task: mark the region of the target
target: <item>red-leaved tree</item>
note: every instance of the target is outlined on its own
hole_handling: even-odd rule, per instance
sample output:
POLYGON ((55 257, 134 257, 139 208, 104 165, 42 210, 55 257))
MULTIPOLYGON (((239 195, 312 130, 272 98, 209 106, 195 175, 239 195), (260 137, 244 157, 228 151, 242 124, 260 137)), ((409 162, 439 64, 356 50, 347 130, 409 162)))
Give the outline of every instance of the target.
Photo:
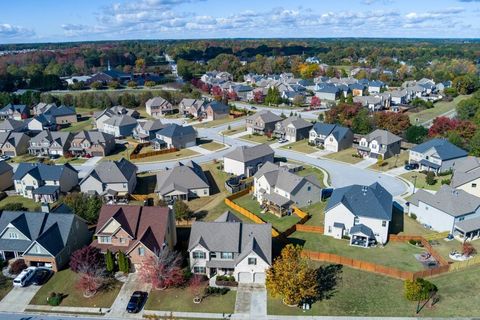
POLYGON ((235 101, 239 100, 239 98, 236 92, 232 90, 233 91, 228 91, 228 94, 227 95, 229 100, 231 100, 235 101))
POLYGON ((90 246, 86 246, 77 250, 71 255, 70 260, 70 266, 71 270, 77 273, 81 270, 85 270, 87 266, 88 267, 102 268, 105 264, 103 255, 98 248, 90 246))
POLYGON ((451 119, 447 117, 441 116, 443 117, 438 117, 433 120, 432 125, 429 129, 429 131, 428 135, 431 137, 439 136, 443 136, 448 133, 448 132, 456 129, 460 122, 456 119, 451 119))
POLYGON ((180 253, 171 250, 167 247, 153 255, 149 256, 145 261, 140 271, 140 277, 143 282, 151 284, 154 288, 159 289, 182 285, 185 281, 181 267, 182 257, 180 253))
POLYGON ((260 104, 264 102, 265 97, 262 91, 260 90, 258 90, 254 92, 253 102, 254 101, 256 103, 260 104))
POLYGON ((87 298, 93 297, 98 291, 102 289, 107 282, 106 273, 105 269, 101 267, 94 265, 89 265, 83 264, 78 268, 79 277, 76 283, 76 288, 83 291, 83 296, 87 298))
POLYGON ((310 103, 311 107, 316 108, 320 107, 321 105, 321 99, 319 97, 315 96, 313 96, 310 103))
POLYGON ((211 89, 211 94, 215 96, 222 96, 222 89, 218 86, 213 86, 211 89))

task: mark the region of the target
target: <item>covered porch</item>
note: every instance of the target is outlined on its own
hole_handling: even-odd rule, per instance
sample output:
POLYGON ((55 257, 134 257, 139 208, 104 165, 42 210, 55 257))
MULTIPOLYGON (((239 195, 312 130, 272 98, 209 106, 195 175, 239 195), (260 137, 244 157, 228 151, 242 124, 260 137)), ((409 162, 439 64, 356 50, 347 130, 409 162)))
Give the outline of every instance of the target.
POLYGON ((271 212, 276 215, 276 216, 281 217, 285 215, 289 212, 291 204, 293 203, 291 200, 285 197, 279 195, 275 193, 269 194, 265 193, 263 196, 263 199, 262 203, 266 210, 271 212))
POLYGON ((420 170, 434 171, 436 174, 441 166, 438 164, 432 162, 425 159, 422 159, 419 164, 420 166, 420 170))
POLYGON ((480 238, 480 217, 476 218, 460 221, 455 224, 454 229, 453 235, 461 241, 470 240, 470 241, 475 240, 480 238))
POLYGON ((32 191, 33 197, 33 199, 37 202, 48 203, 52 203, 57 201, 59 197, 60 192, 60 188, 61 187, 57 186, 44 185, 32 191))
POLYGON ((352 246, 356 246, 363 247, 367 248, 376 244, 376 241, 375 236, 372 230, 368 227, 362 224, 360 224, 353 226, 350 230, 350 245, 352 246))
POLYGON ((154 150, 158 150, 165 149, 167 148, 167 144, 164 140, 157 138, 155 138, 150 141, 150 142, 154 150))
POLYGON ((123 191, 121 192, 115 190, 109 189, 105 190, 100 196, 102 196, 105 200, 107 202, 112 201, 115 203, 123 201, 128 201, 129 196, 128 192, 123 191))
POLYGON ((207 275, 210 279, 211 278, 217 275, 234 275, 234 272, 235 264, 233 260, 221 260, 213 259, 206 262, 207 271, 207 275))

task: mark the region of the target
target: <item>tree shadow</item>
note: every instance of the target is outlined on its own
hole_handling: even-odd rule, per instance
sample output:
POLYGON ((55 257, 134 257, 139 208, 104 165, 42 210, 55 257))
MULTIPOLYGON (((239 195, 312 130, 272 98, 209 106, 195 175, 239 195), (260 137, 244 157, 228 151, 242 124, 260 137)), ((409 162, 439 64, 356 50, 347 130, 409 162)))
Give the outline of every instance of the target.
POLYGON ((208 211, 206 210, 199 210, 201 211, 197 211, 193 214, 193 217, 197 218, 196 219, 196 221, 202 220, 204 218, 208 215, 208 211))
POLYGON ((320 266, 317 270, 318 293, 317 298, 318 301, 327 300, 334 296, 338 282, 341 280, 341 275, 343 266, 340 264, 330 264, 328 265, 320 266))
POLYGON ((394 202, 393 204, 392 215, 392 219, 389 226, 389 233, 393 234, 397 234, 404 231, 404 220, 405 218, 404 209, 398 202, 394 202))

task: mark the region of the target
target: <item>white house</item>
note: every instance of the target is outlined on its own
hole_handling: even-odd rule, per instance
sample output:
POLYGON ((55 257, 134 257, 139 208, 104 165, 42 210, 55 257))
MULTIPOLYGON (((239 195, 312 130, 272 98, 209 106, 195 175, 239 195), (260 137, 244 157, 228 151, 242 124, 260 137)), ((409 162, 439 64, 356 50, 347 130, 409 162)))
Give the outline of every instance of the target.
POLYGON ((309 143, 318 146, 323 147, 326 151, 337 152, 351 147, 353 143, 353 133, 348 127, 344 127, 334 124, 328 124, 320 122, 317 122, 312 128, 309 133, 309 143))
POLYGON ((467 157, 468 153, 445 139, 439 138, 435 138, 413 147, 409 152, 409 163, 415 163, 419 164, 421 170, 425 170, 437 172, 442 172, 451 170, 460 159, 467 157))
POLYGON ((274 162, 274 151, 268 144, 261 144, 250 147, 246 146, 240 146, 224 155, 224 171, 236 175, 245 175, 248 177, 254 174, 261 166, 267 162, 274 162))
POLYGON ((479 158, 469 156, 469 157, 458 159, 455 163, 451 184, 453 188, 462 190, 475 196, 480 198, 480 162, 479 158))
POLYGON ((213 222, 203 222, 197 221, 192 224, 188 248, 190 267, 193 273, 206 275, 211 278, 217 275, 232 275, 239 283, 264 283, 266 276, 265 271, 271 266, 272 254, 271 224, 254 224, 244 223, 228 211, 213 222))
POLYGON ((359 154, 365 158, 373 158, 377 159, 379 158, 386 159, 400 153, 401 149, 401 142, 402 138, 384 130, 378 129, 371 133, 361 138, 358 145, 356 147, 359 154))
POLYGON ((392 219, 393 201, 392 195, 377 182, 369 186, 353 185, 336 189, 333 192, 331 197, 328 201, 325 211, 325 224, 324 234, 330 236, 340 239, 346 236, 350 237, 350 244, 363 247, 367 247, 373 244, 378 243, 385 244, 388 239, 389 224, 392 219))

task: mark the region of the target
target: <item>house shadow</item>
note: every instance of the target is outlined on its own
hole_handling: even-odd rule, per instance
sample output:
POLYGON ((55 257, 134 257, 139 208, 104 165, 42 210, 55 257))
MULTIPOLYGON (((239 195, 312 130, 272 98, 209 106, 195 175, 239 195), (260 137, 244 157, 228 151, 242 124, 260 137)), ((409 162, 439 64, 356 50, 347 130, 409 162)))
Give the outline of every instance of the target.
POLYGON ((210 185, 210 194, 211 196, 219 193, 220 191, 218 186, 213 176, 209 170, 205 171, 204 172, 206 177, 207 177, 209 185, 210 185))
POLYGON ((197 145, 200 145, 209 143, 213 141, 212 139, 202 138, 197 138, 196 141, 197 145))
POLYGON ((406 218, 405 213, 405 209, 398 202, 394 201, 393 206, 392 215, 392 219, 389 226, 389 233, 393 234, 397 234, 404 231, 404 219, 406 218))
POLYGON ((204 219, 208 214, 208 211, 206 210, 199 210, 201 211, 197 211, 193 214, 193 218, 194 217, 196 221, 200 221, 204 219))
POLYGON ((135 193, 138 194, 143 194, 147 195, 153 193, 154 193, 156 184, 156 175, 148 175, 150 176, 137 177, 137 184, 135 189, 135 193))

